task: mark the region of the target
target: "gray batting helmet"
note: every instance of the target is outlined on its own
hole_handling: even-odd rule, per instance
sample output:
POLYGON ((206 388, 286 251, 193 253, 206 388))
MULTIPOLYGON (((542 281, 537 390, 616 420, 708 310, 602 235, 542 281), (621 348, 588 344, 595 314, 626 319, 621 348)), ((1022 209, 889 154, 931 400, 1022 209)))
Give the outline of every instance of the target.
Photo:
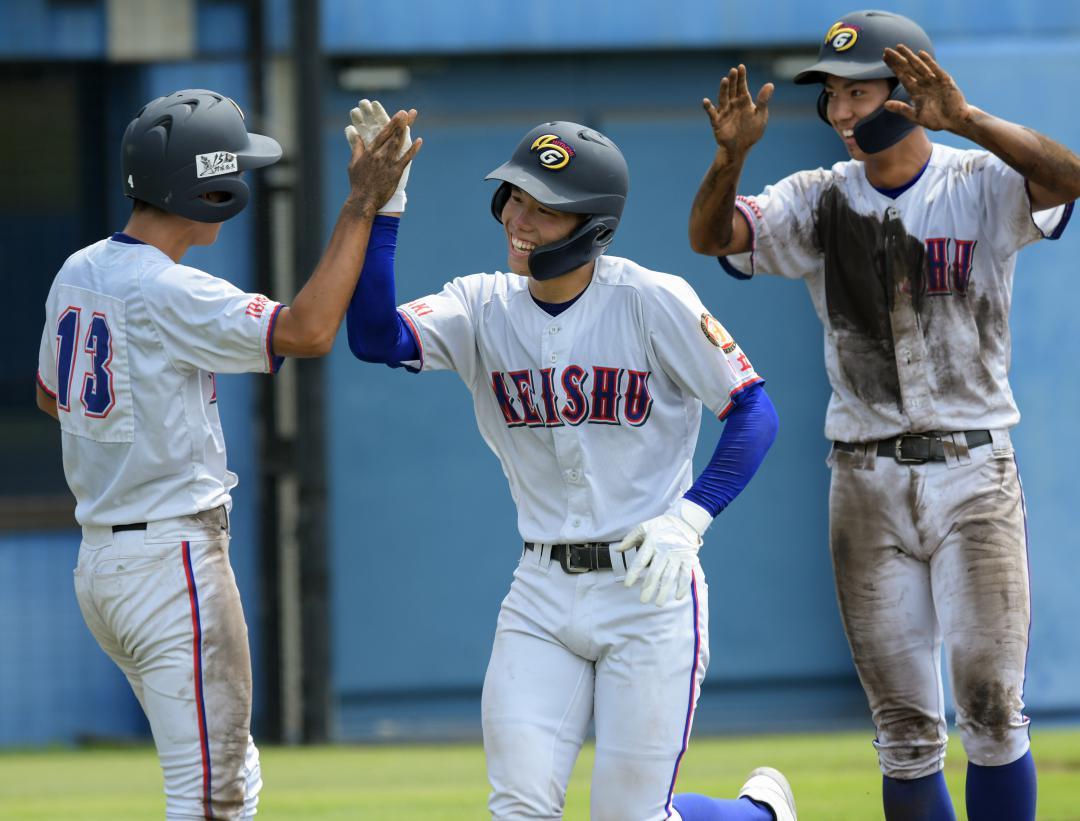
POLYGON ((529 256, 529 268, 534 279, 543 280, 560 276, 600 256, 611 243, 620 220, 628 191, 629 178, 627 164, 619 148, 603 134, 577 123, 558 121, 544 123, 529 131, 517 146, 510 160, 489 173, 485 179, 502 180, 491 201, 492 214, 501 224, 503 209, 510 195, 512 186, 521 189, 549 208, 558 211, 589 216, 580 227, 564 240, 535 248, 529 256))
POLYGON ((244 170, 270 165, 281 157, 281 146, 272 138, 247 132, 242 111, 231 98, 205 89, 189 89, 158 98, 143 107, 127 127, 122 142, 122 167, 125 196, 146 202, 163 210, 195 221, 213 223, 224 221, 239 213, 247 204, 251 192, 241 176, 244 170), (200 196, 211 192, 222 192, 227 196, 222 202, 212 202, 200 196))
MULTIPOLYGON (((794 76, 794 83, 801 84, 824 82, 828 74, 853 80, 890 79, 895 84, 890 99, 910 102, 910 97, 883 60, 883 52, 886 47, 894 48, 898 44, 908 45, 916 53, 923 49, 933 56, 934 50, 930 38, 918 24, 904 16, 885 11, 865 10, 845 14, 827 30, 816 62, 794 76)), ((887 111, 882 107, 855 125, 854 134, 856 142, 863 151, 870 154, 879 152, 898 142, 915 128, 915 124, 901 115, 887 111)), ((819 115, 827 124, 827 93, 823 90, 816 103, 819 115)))

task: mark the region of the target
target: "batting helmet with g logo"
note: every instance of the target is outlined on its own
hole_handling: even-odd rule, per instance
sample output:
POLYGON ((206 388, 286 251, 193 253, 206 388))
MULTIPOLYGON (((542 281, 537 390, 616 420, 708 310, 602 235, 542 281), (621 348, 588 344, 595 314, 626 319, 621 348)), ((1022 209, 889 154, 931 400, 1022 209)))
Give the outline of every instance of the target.
MULTIPOLYGON (((934 55, 933 45, 927 34, 918 24, 906 17, 885 11, 863 10, 844 15, 828 29, 821 44, 816 62, 794 76, 794 83, 807 84, 823 82, 830 75, 852 80, 890 79, 894 85, 890 99, 910 102, 910 98, 882 58, 885 47, 893 48, 898 44, 905 44, 917 53, 922 49, 934 55)), ((898 142, 915 128, 915 124, 900 115, 889 112, 882 107, 855 125, 854 137, 861 150, 869 154, 881 151, 898 142)), ((817 102, 818 115, 828 124, 827 93, 823 90, 817 102)))
POLYGON ((523 190, 545 206, 557 211, 584 215, 588 217, 577 230, 563 240, 535 248, 529 256, 529 269, 534 279, 543 280, 563 275, 600 256, 610 244, 620 220, 628 191, 628 168, 622 153, 612 141, 595 130, 573 122, 555 121, 541 124, 527 133, 517 146, 510 160, 489 173, 485 178, 503 181, 492 197, 491 210, 496 220, 502 223, 502 213, 513 187, 523 190))
POLYGON ((243 171, 272 164, 281 157, 281 146, 272 138, 247 132, 242 112, 233 100, 216 92, 192 88, 158 98, 144 106, 128 126, 122 141, 122 167, 125 195, 188 219, 210 223, 223 222, 242 211, 250 196, 249 188, 241 177, 243 171), (202 199, 201 194, 220 192, 226 196, 219 202, 202 199))

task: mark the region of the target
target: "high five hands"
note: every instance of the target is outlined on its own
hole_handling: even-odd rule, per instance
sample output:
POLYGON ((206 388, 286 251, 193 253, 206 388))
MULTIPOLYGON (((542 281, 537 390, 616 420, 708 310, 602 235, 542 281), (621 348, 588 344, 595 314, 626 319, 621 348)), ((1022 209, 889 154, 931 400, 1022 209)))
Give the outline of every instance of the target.
POLYGON ((931 130, 944 130, 955 131, 961 128, 970 116, 970 108, 963 94, 951 76, 937 64, 934 58, 924 49, 917 54, 906 45, 899 45, 895 48, 885 48, 882 59, 903 85, 911 98, 910 104, 895 100, 886 101, 885 108, 931 130))
POLYGON ((755 99, 750 96, 745 65, 741 64, 736 68, 731 68, 726 76, 721 80, 716 103, 707 98, 702 100, 703 107, 709 117, 715 139, 719 148, 727 152, 729 159, 745 154, 763 135, 768 119, 768 103, 774 91, 774 84, 768 83, 761 87, 755 99))

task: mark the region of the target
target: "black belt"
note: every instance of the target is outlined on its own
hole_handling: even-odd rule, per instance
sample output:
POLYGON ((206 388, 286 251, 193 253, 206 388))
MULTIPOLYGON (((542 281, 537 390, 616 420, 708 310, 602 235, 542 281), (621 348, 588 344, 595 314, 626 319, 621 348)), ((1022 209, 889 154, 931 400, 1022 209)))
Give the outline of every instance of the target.
POLYGON ((113 533, 125 531, 147 530, 147 522, 139 522, 137 523, 132 523, 116 525, 112 526, 112 531, 113 533))
MULTIPOLYGON (((943 438, 952 435, 948 433, 934 432, 918 434, 905 434, 885 440, 881 440, 876 443, 876 451, 878 456, 894 458, 899 463, 921 464, 930 461, 946 461, 943 438)), ((972 449, 991 443, 992 438, 989 430, 972 430, 959 432, 964 435, 968 448, 972 449)), ((836 449, 847 452, 853 452, 863 445, 837 441, 832 444, 836 449)), ((874 442, 868 445, 875 446, 874 442)))
MULTIPOLYGON (((612 568, 612 561, 608 543, 583 543, 579 544, 553 544, 550 549, 550 557, 557 560, 566 573, 583 573, 595 570, 612 568)), ((527 551, 536 549, 538 545, 532 542, 525 542, 523 548, 527 551)))

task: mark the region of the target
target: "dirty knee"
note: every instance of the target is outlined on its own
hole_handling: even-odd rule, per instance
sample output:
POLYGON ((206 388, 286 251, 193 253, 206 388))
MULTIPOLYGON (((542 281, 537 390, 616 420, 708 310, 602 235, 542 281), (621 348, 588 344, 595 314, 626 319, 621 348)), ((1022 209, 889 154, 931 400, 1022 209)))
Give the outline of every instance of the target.
POLYGON ((878 753, 881 770, 887 776, 898 779, 909 780, 925 777, 941 770, 944 762, 947 739, 942 724, 938 719, 916 716, 891 721, 887 724, 878 727, 878 736, 874 743, 878 753))

